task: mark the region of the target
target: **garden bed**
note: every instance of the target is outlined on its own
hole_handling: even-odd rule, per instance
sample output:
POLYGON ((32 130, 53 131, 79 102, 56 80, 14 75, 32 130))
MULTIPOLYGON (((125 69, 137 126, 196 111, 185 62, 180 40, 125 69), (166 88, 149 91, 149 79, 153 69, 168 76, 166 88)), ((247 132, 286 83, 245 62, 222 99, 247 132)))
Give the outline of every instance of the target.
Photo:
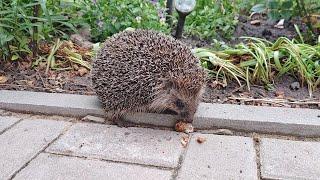
MULTIPOLYGON (((75 53, 73 53, 73 47, 68 47, 67 51, 57 51, 57 55, 56 59, 52 58, 48 60, 51 54, 52 46, 41 53, 43 47, 39 47, 40 54, 39 57, 31 58, 33 52, 30 50, 29 54, 25 55, 23 49, 16 54, 8 55, 6 63, 0 62, 0 89, 13 90, 22 90, 46 92, 94 95, 90 76, 89 67, 91 62, 87 62, 89 58, 82 58, 83 54, 82 47, 75 53), (79 61, 75 63, 68 57, 64 57, 66 54, 79 61), (35 64, 35 61, 41 56, 42 60, 35 64), (60 66, 59 60, 67 66, 60 66), (64 71, 63 68, 70 68, 64 71), (8 62, 9 59, 15 60, 8 62), (88 66, 82 63, 88 63, 88 66)), ((264 15, 259 15, 254 17, 242 16, 238 17, 239 9, 232 6, 228 1, 224 1, 218 6, 211 2, 206 5, 210 6, 202 10, 207 1, 202 1, 199 5, 200 9, 189 16, 186 23, 185 32, 193 35, 185 37, 181 40, 192 48, 206 48, 223 49, 223 46, 231 46, 243 42, 242 36, 256 37, 260 37, 270 41, 274 41, 281 37, 286 37, 290 40, 297 37, 297 31, 294 26, 295 23, 302 33, 306 32, 306 27, 300 18, 294 18, 290 21, 285 21, 283 28, 274 27, 276 21, 271 21, 264 15), (204 40, 197 37, 207 38, 212 40, 204 40), (236 21, 236 15, 238 18, 239 22, 236 21), (252 23, 253 19, 257 22, 252 23)), ((241 86, 233 79, 229 77, 228 82, 221 81, 213 78, 209 80, 203 101, 217 103, 246 104, 261 106, 275 106, 315 108, 320 108, 320 91, 317 87, 312 93, 312 98, 307 83, 302 84, 298 74, 292 73, 296 76, 291 76, 287 73, 279 78, 274 78, 274 66, 270 68, 270 81, 266 83, 250 83, 250 92, 244 78, 241 79, 243 85, 241 86), (266 88, 265 84, 272 85, 266 88)), ((79 22, 71 21, 77 27, 83 24, 85 19, 98 18, 93 21, 87 22, 91 26, 91 37, 92 41, 99 42, 112 34, 124 29, 128 26, 158 30, 167 33, 170 31, 170 27, 164 24, 163 9, 145 2, 144 5, 150 11, 129 7, 130 1, 116 2, 121 4, 121 8, 126 9, 127 15, 117 14, 116 6, 103 6, 106 10, 99 10, 100 6, 93 2, 87 6, 94 10, 111 13, 107 14, 99 13, 99 17, 96 17, 96 11, 84 11, 84 8, 80 8, 82 15, 80 19, 77 13, 61 18, 66 22, 72 18, 78 17, 79 22), (119 18, 110 20, 109 16, 119 18), (146 16, 141 17, 144 13, 146 16)), ((53 31, 43 37, 52 37, 50 44, 57 38, 68 39, 53 31)), ((57 32, 63 32, 67 34, 72 31, 64 26, 57 26, 57 32)), ((34 38, 34 34, 27 34, 25 38, 30 41, 34 38)), ((75 7, 65 10, 74 11, 85 4, 78 4, 79 7, 75 7)), ((47 27, 47 21, 35 22, 47 27)), ((8 46, 8 53, 15 45, 12 41, 12 47, 8 46)), ((134 6, 140 6, 140 1, 135 1, 134 6)), ((49 5, 60 7, 60 5, 54 3, 49 5)), ((53 47, 57 47, 58 42, 56 41, 53 47)), ((245 57, 238 60, 248 60, 245 57)), ((250 72, 255 69, 250 66, 250 72)), ((165 4, 161 1, 161 7, 165 4)), ((35 5, 33 12, 37 9, 35 5)), ((25 44, 25 47, 32 46, 25 44)), ((55 23, 50 26, 54 27, 55 23)), ((155 1, 151 1, 153 5, 155 1)))
MULTIPOLYGON (((208 80, 207 87, 203 100, 204 102, 217 103, 240 104, 263 106, 275 106, 299 108, 319 108, 320 97, 320 93, 319 89, 313 93, 313 98, 309 97, 308 90, 306 86, 300 88, 296 90, 291 90, 290 85, 298 81, 294 78, 289 76, 285 76, 275 82, 274 90, 268 91, 262 86, 252 86, 250 91, 247 90, 245 86, 240 86, 235 82, 231 82, 225 87, 216 83, 214 80, 208 80)), ((89 72, 83 73, 81 69, 68 71, 50 71, 47 75, 44 68, 41 67, 30 69, 31 63, 23 62, 17 62, 15 63, 8 63, 0 66, 0 77, 7 78, 0 83, 0 89, 11 90, 22 90, 42 92, 79 94, 88 95, 93 95, 95 94, 92 88, 92 84, 89 72)))

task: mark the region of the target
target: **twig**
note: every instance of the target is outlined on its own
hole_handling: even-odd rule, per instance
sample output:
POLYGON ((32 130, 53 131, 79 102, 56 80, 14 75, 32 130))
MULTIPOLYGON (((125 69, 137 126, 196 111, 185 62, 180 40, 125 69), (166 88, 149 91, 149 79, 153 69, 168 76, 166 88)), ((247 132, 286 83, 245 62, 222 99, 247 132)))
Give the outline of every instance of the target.
POLYGON ((289 104, 304 105, 320 105, 320 101, 316 101, 300 100, 293 100, 295 101, 289 100, 291 101, 284 99, 258 99, 248 98, 236 97, 232 96, 234 97, 228 97, 228 99, 235 100, 242 100, 246 102, 253 102, 270 103, 274 103, 278 104, 283 103, 289 104))
POLYGON ((43 86, 45 89, 47 87, 41 75, 37 70, 36 72, 40 78, 43 86))

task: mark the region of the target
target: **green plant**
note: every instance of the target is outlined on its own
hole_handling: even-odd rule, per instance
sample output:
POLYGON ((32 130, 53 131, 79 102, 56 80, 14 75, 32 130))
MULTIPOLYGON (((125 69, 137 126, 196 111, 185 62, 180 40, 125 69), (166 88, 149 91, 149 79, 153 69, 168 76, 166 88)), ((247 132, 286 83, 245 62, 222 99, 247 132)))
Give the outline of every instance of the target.
POLYGON ((169 26, 165 22, 164 12, 165 10, 165 1, 156 1, 152 2, 148 0, 131 0, 133 1, 105 0, 94 1, 90 0, 82 0, 76 4, 77 8, 81 11, 81 16, 77 18, 83 19, 85 23, 89 24, 91 28, 91 33, 94 41, 103 41, 108 37, 129 27, 135 28, 152 29, 161 31, 167 33, 170 31, 169 26))
POLYGON ((241 43, 234 48, 230 48, 220 51, 215 51, 208 49, 200 49, 195 51, 195 55, 201 59, 202 66, 210 70, 211 73, 219 75, 222 70, 223 76, 237 80, 245 80, 250 89, 250 83, 262 83, 266 85, 272 84, 275 78, 286 74, 290 74, 298 77, 302 82, 307 84, 311 96, 313 91, 320 85, 320 42, 315 45, 310 45, 302 43, 282 37, 273 43, 262 39, 251 37, 243 37, 248 42, 245 44, 241 43), (198 55, 200 51, 202 54, 198 55))
POLYGON ((253 12, 257 12, 262 13, 260 12, 266 11, 269 18, 274 20, 285 19, 289 19, 295 15, 295 5, 293 1, 291 0, 269 0, 265 2, 267 3, 262 4, 258 4, 253 7, 252 10, 253 12))
POLYGON ((196 9, 187 17, 185 30, 188 34, 197 36, 204 39, 223 37, 229 39, 231 38, 236 26, 238 21, 236 16, 238 11, 235 6, 237 1, 234 0, 230 2, 229 0, 214 0, 210 1, 204 0, 198 0, 197 2, 196 9))
POLYGON ((222 79, 222 81, 226 81, 228 79, 235 79, 241 86, 241 81, 239 80, 246 80, 245 77, 245 72, 241 69, 232 63, 232 61, 220 58, 214 51, 206 49, 201 48, 197 48, 196 50, 195 48, 194 54, 195 56, 201 59, 201 66, 208 70, 211 75, 215 77, 216 81, 218 81, 222 79))
POLYGON ((76 31, 74 27, 69 21, 68 17, 60 14, 62 12, 58 10, 56 1, 34 0, 2 0, 0 3, 0 41, 3 48, 0 50, 1 58, 8 60, 15 60, 31 54, 32 53, 34 57, 37 56, 38 48, 38 42, 43 39, 49 40, 57 36, 66 38, 69 31, 76 31))

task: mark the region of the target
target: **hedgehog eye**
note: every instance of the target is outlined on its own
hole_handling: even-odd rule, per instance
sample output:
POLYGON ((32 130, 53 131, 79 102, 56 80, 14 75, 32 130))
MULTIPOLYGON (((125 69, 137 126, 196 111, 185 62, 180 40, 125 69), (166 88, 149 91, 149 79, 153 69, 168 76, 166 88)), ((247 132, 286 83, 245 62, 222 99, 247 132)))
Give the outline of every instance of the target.
POLYGON ((183 109, 185 106, 185 104, 181 101, 183 100, 178 99, 178 101, 177 99, 175 103, 176 105, 179 109, 183 109))

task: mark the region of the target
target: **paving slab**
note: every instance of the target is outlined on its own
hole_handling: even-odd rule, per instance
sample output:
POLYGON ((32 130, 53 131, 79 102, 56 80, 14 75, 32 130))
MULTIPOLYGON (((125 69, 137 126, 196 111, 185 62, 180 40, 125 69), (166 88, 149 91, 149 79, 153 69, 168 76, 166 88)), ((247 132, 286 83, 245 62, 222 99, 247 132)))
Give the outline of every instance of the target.
POLYGON ((195 128, 202 129, 209 129, 214 127, 223 128, 227 128, 239 130, 260 132, 267 133, 275 133, 295 135, 306 136, 320 136, 320 110, 312 109, 286 108, 249 106, 226 104, 221 104, 201 103, 195 116, 195 119, 193 123, 195 128))
POLYGON ((151 167, 142 167, 144 166, 126 164, 87 159, 72 157, 61 156, 44 153, 41 154, 35 159, 24 169, 14 178, 15 180, 36 179, 56 180, 59 179, 77 180, 98 179, 119 180, 148 179, 152 180, 161 179, 165 180, 171 178, 172 171, 153 168, 151 167))
POLYGON ((15 123, 19 121, 21 119, 19 118, 7 116, 0 116, 0 134, 6 129, 13 125, 15 123))
POLYGON ((261 156, 261 176, 266 179, 309 179, 315 180, 320 178, 320 142, 308 142, 285 140, 265 138, 261 140, 261 146, 260 150, 261 156))
POLYGON ((44 148, 54 139, 60 134, 69 123, 64 122, 60 121, 38 120, 23 120, 7 131, 0 135, 0 179, 8 179, 26 163, 32 159, 36 154, 44 148))
POLYGON ((213 179, 217 180, 232 179, 237 179, 256 180, 258 175, 257 170, 256 161, 256 157, 253 140, 252 138, 244 137, 222 136, 216 135, 198 134, 193 135, 180 170, 178 173, 178 179, 188 180, 199 179, 213 179), (206 139, 206 141, 200 144, 197 141, 198 136, 206 139))
POLYGON ((179 157, 183 150, 180 140, 184 134, 171 131, 157 130, 142 128, 120 128, 116 126, 87 123, 78 123, 71 127, 70 130, 49 147, 46 151, 55 153, 75 155, 77 156, 92 157, 115 161, 127 162, 165 167, 173 167, 177 166, 179 157))
POLYGON ((103 116, 104 112, 96 96, 88 96, 71 94, 53 93, 36 92, 24 91, 16 91, 0 90, 0 108, 8 110, 16 111, 48 114, 73 116, 80 117, 88 115, 92 115, 103 116))

